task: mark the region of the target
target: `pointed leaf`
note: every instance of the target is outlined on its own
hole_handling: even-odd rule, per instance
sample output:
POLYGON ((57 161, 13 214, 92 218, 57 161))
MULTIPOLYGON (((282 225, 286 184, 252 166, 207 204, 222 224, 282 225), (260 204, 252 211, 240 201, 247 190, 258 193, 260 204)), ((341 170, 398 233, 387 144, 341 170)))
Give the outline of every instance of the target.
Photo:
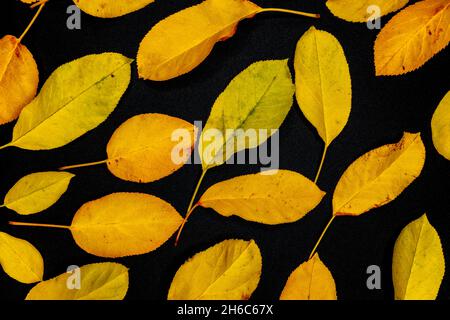
POLYGON ((450 160, 450 90, 442 100, 435 111, 431 123, 433 144, 438 152, 447 159, 450 160))
POLYGON ((131 1, 127 0, 73 0, 76 5, 84 12, 93 16, 103 18, 113 18, 125 15, 132 12, 142 9, 150 3, 154 2, 154 0, 135 0, 131 1))

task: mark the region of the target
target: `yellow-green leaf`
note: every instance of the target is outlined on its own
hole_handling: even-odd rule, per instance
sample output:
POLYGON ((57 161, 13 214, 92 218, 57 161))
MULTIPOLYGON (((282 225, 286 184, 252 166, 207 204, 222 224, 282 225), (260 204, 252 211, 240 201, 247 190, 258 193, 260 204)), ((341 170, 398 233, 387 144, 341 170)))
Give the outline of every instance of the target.
POLYGON ((444 97, 438 106, 434 113, 431 124, 433 144, 438 152, 447 159, 450 160, 450 90, 444 97))
POLYGON ((28 284, 40 281, 42 281, 44 268, 43 258, 37 249, 27 241, 17 238, 0 231, 0 264, 5 272, 14 279, 20 282, 28 284))
POLYGON ((330 271, 320 259, 317 253, 311 259, 303 263, 291 273, 280 296, 280 300, 337 300, 335 281, 330 271))
POLYGON ((425 148, 419 134, 404 133, 403 137, 398 143, 386 145, 373 150, 365 154, 359 158, 349 166, 341 177, 336 187, 333 197, 333 213, 335 216, 346 215, 351 215, 356 216, 386 204, 393 200, 420 175, 425 161, 425 148))
POLYGON ((86 265, 74 270, 70 273, 66 272, 52 279, 40 283, 31 289, 25 300, 123 300, 127 292, 129 283, 128 270, 125 266, 117 263, 111 263, 99 263, 86 265), (69 284, 76 285, 76 278, 79 274, 80 277, 79 288, 70 288, 69 284))
POLYGON ((395 244, 393 258, 392 271, 395 295, 395 300, 432 300, 436 299, 444 275, 445 267, 445 262, 440 239, 438 234, 428 220, 425 213, 423 216, 407 225, 401 232, 395 244))
POLYGON ((39 173, 34 173, 21 178, 9 191, 6 195, 4 201, 4 206, 19 213, 19 214, 26 215, 37 213, 43 211, 51 206, 58 201, 58 200, 67 189, 71 180, 75 175, 65 172, 41 172, 39 173))
POLYGON ((5 146, 14 146, 25 149, 34 150, 42 150, 60 147, 72 141, 101 124, 115 108, 129 84, 130 78, 130 66, 131 60, 117 53, 102 53, 104 54, 89 55, 66 64, 55 70, 45 83, 37 97, 23 109, 14 128, 12 141, 5 146))
POLYGON ((182 265, 176 273, 169 290, 168 296, 168 300, 248 300, 256 288, 259 282, 262 266, 262 258, 258 247, 253 240, 248 241, 240 240, 226 240, 208 249, 197 254, 182 265))
POLYGON ((143 8, 154 1, 154 0, 92 0, 73 0, 76 5, 83 11, 93 16, 103 18, 113 18, 125 15, 132 12, 139 10, 143 8))
POLYGON ((217 183, 208 189, 199 200, 198 205, 207 208, 212 208, 222 215, 227 216, 235 215, 247 220, 257 222, 268 224, 276 224, 287 223, 297 221, 318 205, 325 194, 311 181, 299 173, 287 170, 275 170, 262 173, 241 176, 228 180, 217 183))
POLYGON ((330 11, 336 16, 350 22, 366 22, 383 16, 400 9, 406 5, 409 0, 357 0, 359 1, 351 0, 328 0, 326 4, 330 11))
POLYGON ((447 0, 424 0, 409 6, 393 17, 383 28, 376 39, 374 49, 374 56, 376 75, 400 75, 415 70, 423 65, 436 54, 447 46, 450 40, 450 2, 447 0))
POLYGON ((352 90, 349 69, 344 52, 338 40, 332 34, 311 27, 300 39, 297 45, 294 64, 296 81, 296 95, 299 106, 305 116, 312 124, 317 129, 318 133, 327 146, 338 136, 345 126, 348 120, 351 109, 352 90))
POLYGON ((15 37, 10 35, 5 35, 0 41, 0 125, 13 121, 18 117, 21 111, 36 95, 39 79, 38 69, 35 61, 30 51, 15 37))
POLYGON ((97 256, 113 258, 143 254, 155 250, 168 240, 181 225, 182 219, 176 210, 168 203, 152 195, 137 193, 115 193, 87 203, 78 210, 73 219, 70 229, 77 244, 84 250, 89 253, 97 256))
POLYGON ((237 152, 249 148, 254 148, 266 141, 282 124, 293 103, 294 87, 286 60, 274 60, 272 61, 261 61, 254 63, 234 78, 223 92, 219 95, 212 108, 211 113, 201 135, 199 149, 203 168, 207 169, 222 164, 237 152))

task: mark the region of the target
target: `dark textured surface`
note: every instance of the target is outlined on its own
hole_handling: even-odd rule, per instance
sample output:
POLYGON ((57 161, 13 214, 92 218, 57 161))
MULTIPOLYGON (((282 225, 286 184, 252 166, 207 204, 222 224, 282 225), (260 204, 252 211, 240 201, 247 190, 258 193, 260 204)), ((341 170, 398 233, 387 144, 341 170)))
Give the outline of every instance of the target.
MULTIPOLYGON (((303 1, 258 0, 257 4, 321 13, 323 18, 316 20, 284 14, 265 13, 243 22, 234 37, 217 45, 204 63, 188 75, 162 83, 138 80, 134 63, 131 84, 116 110, 105 123, 67 146, 53 151, 33 152, 11 148, 0 151, 0 195, 4 195, 19 178, 29 173, 55 169, 63 165, 104 159, 106 143, 116 127, 133 115, 149 112, 164 113, 191 121, 206 120, 214 100, 233 77, 253 62, 264 59, 292 59, 297 40, 312 25, 334 34, 342 44, 350 66, 353 88, 353 103, 349 124, 330 148, 319 184, 328 194, 320 206, 298 222, 279 226, 266 226, 234 218, 224 218, 210 210, 198 209, 185 228, 180 245, 174 248, 172 239, 154 253, 116 260, 130 267, 130 287, 127 299, 165 299, 172 278, 178 267, 193 254, 225 239, 234 238, 255 239, 261 250, 263 258, 263 272, 259 286, 252 297, 256 299, 277 299, 290 272, 305 260, 331 213, 331 196, 339 177, 350 163, 363 153, 381 145, 398 141, 404 131, 421 132, 428 153, 423 174, 393 202, 359 217, 337 218, 319 248, 320 255, 335 277, 339 299, 392 299, 391 264, 394 242, 402 228, 425 212, 441 237, 448 266, 450 250, 450 163, 436 152, 431 141, 430 121, 433 111, 449 88, 448 73, 448 50, 440 53, 418 71, 398 77, 374 77, 373 45, 377 32, 366 28, 365 24, 353 24, 333 17, 321 1, 303 1), (382 267, 382 290, 368 290, 366 286, 366 268, 373 263, 382 267)), ((169 177, 154 183, 141 185, 122 181, 116 178, 103 166, 80 169, 67 192, 58 203, 45 212, 30 217, 21 217, 6 209, 0 209, 0 230, 30 241, 41 251, 45 261, 45 279, 63 273, 70 264, 82 265, 105 260, 86 253, 76 246, 69 232, 62 230, 33 229, 7 226, 7 220, 69 224, 76 210, 85 202, 119 191, 147 192, 167 200, 180 212, 184 212, 201 170, 200 166, 188 165, 169 177)), ((40 86, 56 67, 86 54, 114 51, 135 58, 140 41, 151 27, 161 19, 197 1, 160 0, 139 11, 110 21, 82 14, 82 29, 70 31, 66 27, 68 0, 51 0, 23 42, 34 55, 40 69, 40 86)), ((322 143, 295 103, 280 131, 281 168, 294 170, 312 178, 316 171, 322 150, 322 143)), ((9 0, 1 8, 2 34, 20 35, 34 13, 18 1, 9 0)), ((258 165, 228 165, 215 168, 208 173, 201 191, 216 182, 242 174, 258 172, 258 165)), ((0 271, 0 298, 23 299, 31 286, 18 283, 0 271)), ((9 142, 13 124, 0 126, 0 143, 9 142)), ((447 300, 450 296, 449 277, 447 272, 438 297, 447 300)), ((392 15, 381 20, 385 24, 392 15)))

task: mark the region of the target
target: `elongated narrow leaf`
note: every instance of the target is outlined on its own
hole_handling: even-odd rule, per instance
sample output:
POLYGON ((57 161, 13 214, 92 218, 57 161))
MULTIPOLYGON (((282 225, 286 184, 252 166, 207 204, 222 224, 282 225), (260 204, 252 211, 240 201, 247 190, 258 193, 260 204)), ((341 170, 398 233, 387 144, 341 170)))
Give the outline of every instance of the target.
POLYGON ((348 120, 351 109, 351 99, 352 95, 350 74, 349 69, 344 52, 338 40, 332 35, 327 32, 319 30, 312 27, 301 37, 297 45, 294 64, 296 80, 296 95, 299 106, 305 116, 312 124, 317 129, 318 133, 327 146, 338 136, 345 126, 348 120))
POLYGON ((235 77, 217 99, 212 108, 211 113, 201 135, 199 148, 203 169, 210 168, 222 164, 237 152, 249 148, 254 148, 266 141, 282 124, 293 103, 294 87, 286 60, 276 60, 256 62, 235 77))
POLYGON ((400 75, 415 70, 423 65, 436 54, 447 46, 450 40, 450 2, 447 0, 424 0, 409 6, 395 16, 383 27, 376 40, 374 50, 375 67, 377 75, 400 75))
POLYGON ((276 224, 293 222, 300 219, 319 204, 325 193, 318 188, 314 183, 300 174, 289 170, 277 170, 272 172, 268 171, 263 173, 246 175, 238 177, 225 181, 217 183, 208 189, 199 200, 198 205, 208 208, 212 208, 222 215, 227 216, 235 215, 247 220, 268 224, 276 224))
POLYGON ((311 259, 303 263, 291 273, 280 296, 280 300, 337 300, 335 281, 330 271, 320 259, 317 253, 311 259))
POLYGON ((432 118, 431 126, 432 130, 432 135, 433 143, 437 151, 443 156, 450 161, 450 90, 444 97, 438 106, 432 118))
POLYGON ((87 252, 97 256, 113 258, 147 253, 156 249, 169 239, 181 224, 182 218, 170 204, 154 196, 137 193, 114 193, 94 201, 89 202, 83 205, 74 216, 70 229, 77 244, 87 252))
POLYGON ((131 60, 117 53, 105 53, 96 55, 89 55, 66 64, 56 69, 44 84, 38 96, 24 108, 14 128, 12 141, 7 145, 32 150, 42 150, 60 147, 74 140, 103 122, 116 107, 122 95, 128 86, 130 79, 130 66, 131 60))
POLYGON ((65 172, 41 172, 28 175, 19 180, 9 191, 5 196, 4 205, 8 208, 15 211, 20 214, 25 215, 33 214, 43 211, 51 206, 58 201, 58 200, 67 189, 71 180, 75 175, 65 172))
POLYGON ((254 241, 232 240, 226 240, 208 249, 197 254, 182 265, 176 273, 169 290, 168 296, 168 300, 248 300, 256 288, 259 282, 262 266, 262 258, 258 247, 254 241))
POLYGON ((342 215, 351 215, 356 216, 386 204, 393 200, 420 175, 425 161, 425 148, 421 139, 420 134, 405 133, 403 137, 398 143, 386 145, 373 150, 365 154, 359 158, 349 166, 340 179, 336 187, 333 197, 333 213, 335 216, 342 215))
POLYGON ((35 282, 42 281, 44 268, 43 258, 37 249, 33 245, 26 241, 9 235, 3 232, 0 232, 0 264, 5 272, 14 279, 20 282, 29 284, 35 282))
POLYGON ((245 0, 206 0, 199 4, 178 12, 159 22, 145 36, 140 45, 137 57, 138 71, 141 78, 159 81, 171 79, 190 71, 199 65, 210 53, 216 43, 233 36, 236 31, 238 23, 243 19, 251 17, 263 9, 249 1, 245 0))
POLYGON ((129 283, 128 270, 125 266, 117 263, 108 263, 99 263, 86 265, 72 271, 64 273, 52 279, 40 283, 31 289, 25 300, 123 300, 127 292, 129 283))
POLYGON ((5 35, 0 41, 0 125, 10 122, 18 118, 21 111, 36 95, 39 79, 38 69, 35 61, 31 53, 23 44, 19 43, 17 38, 10 35, 5 35))
POLYGON ((395 244, 393 256, 393 260, 392 271, 395 295, 395 299, 400 300, 432 300, 436 299, 444 275, 445 267, 445 262, 440 239, 438 234, 428 220, 425 213, 422 217, 407 225, 400 234, 395 244))
POLYGON ((93 16, 103 18, 113 18, 125 15, 132 12, 142 9, 150 3, 154 2, 154 0, 92 0, 73 0, 76 5, 83 11, 93 16))

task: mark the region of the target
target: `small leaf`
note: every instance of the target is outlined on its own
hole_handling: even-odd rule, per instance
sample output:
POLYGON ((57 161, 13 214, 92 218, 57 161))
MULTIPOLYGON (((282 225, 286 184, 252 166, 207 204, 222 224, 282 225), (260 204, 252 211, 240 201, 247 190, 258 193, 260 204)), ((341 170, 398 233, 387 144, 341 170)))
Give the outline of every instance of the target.
POLYGON ((10 35, 5 35, 0 41, 0 125, 10 122, 18 118, 21 111, 35 96, 38 88, 39 76, 37 65, 30 51, 15 37, 10 35))
POLYGON ((176 273, 169 290, 168 296, 168 300, 248 300, 256 288, 259 282, 262 266, 262 258, 258 247, 253 240, 248 241, 238 240, 226 240, 208 249, 197 254, 182 265, 176 273))
POLYGON ((440 239, 438 234, 428 220, 425 213, 423 216, 409 224, 402 230, 395 244, 393 256, 392 273, 396 300, 432 300, 436 299, 445 271, 445 262, 440 239))
POLYGON ((213 106, 208 120, 201 135, 199 149, 203 168, 207 169, 222 164, 237 152, 249 148, 254 148, 266 141, 283 122, 293 104, 294 87, 286 60, 276 60, 256 62, 235 77, 217 99, 213 106), (247 130, 251 131, 255 134, 249 134, 247 130))
POLYGON ((420 175, 425 161, 425 148, 419 134, 404 133, 403 137, 398 143, 386 145, 373 150, 363 155, 350 165, 341 177, 336 187, 333 197, 333 212, 334 216, 351 215, 356 216, 386 204, 393 200, 420 175))
POLYGON ((301 37, 297 45, 294 64, 296 79, 296 95, 299 106, 306 118, 312 123, 327 146, 338 136, 345 126, 348 120, 351 109, 351 99, 352 95, 350 74, 348 65, 342 48, 338 40, 332 35, 327 32, 319 30, 312 27, 301 37))
POLYGON ((19 180, 9 191, 5 197, 4 206, 19 213, 19 214, 26 215, 37 213, 45 210, 57 202, 57 201, 67 189, 71 180, 75 175, 65 172, 41 172, 28 175, 19 180))
POLYGON ((272 172, 268 171, 262 173, 246 175, 238 177, 215 184, 206 191, 200 199, 198 205, 207 208, 212 208, 222 215, 227 216, 236 215, 246 220, 268 224, 276 224, 293 222, 300 219, 319 204, 325 193, 318 188, 315 184, 300 174, 289 170, 276 170, 272 172))
POLYGON ((319 258, 318 254, 315 254, 311 259, 303 263, 291 273, 280 296, 280 300, 337 300, 336 289, 335 282, 331 273, 319 258))
POLYGON ((436 54, 447 46, 450 40, 450 2, 447 0, 424 0, 409 6, 393 17, 383 28, 375 41, 374 52, 376 75, 400 75, 415 70, 423 65, 436 54))
POLYGON ((93 16, 103 18, 113 18, 125 15, 143 8, 155 0, 131 0, 133 1, 125 0, 73 0, 76 5, 84 12, 93 16))
POLYGON ((80 282, 80 289, 70 289, 67 284, 72 281, 69 277, 72 277, 76 274, 64 273, 52 279, 40 283, 31 289, 25 300, 123 300, 127 292, 129 283, 128 270, 125 266, 117 263, 96 263, 82 266, 79 270, 80 282))
POLYGON ((447 159, 450 160, 450 90, 444 97, 438 106, 434 113, 431 124, 433 144, 438 152, 447 159))
POLYGON ((40 281, 42 281, 44 268, 43 258, 37 249, 33 245, 26 241, 9 235, 3 232, 0 232, 0 264, 8 275, 17 281, 28 284, 40 281))
POLYGON ((115 108, 129 84, 130 78, 130 66, 131 60, 117 53, 105 53, 96 55, 89 55, 66 64, 55 70, 45 83, 37 97, 23 109, 14 128, 12 141, 5 146, 13 146, 30 150, 45 150, 60 147, 72 141, 101 124, 115 108))

